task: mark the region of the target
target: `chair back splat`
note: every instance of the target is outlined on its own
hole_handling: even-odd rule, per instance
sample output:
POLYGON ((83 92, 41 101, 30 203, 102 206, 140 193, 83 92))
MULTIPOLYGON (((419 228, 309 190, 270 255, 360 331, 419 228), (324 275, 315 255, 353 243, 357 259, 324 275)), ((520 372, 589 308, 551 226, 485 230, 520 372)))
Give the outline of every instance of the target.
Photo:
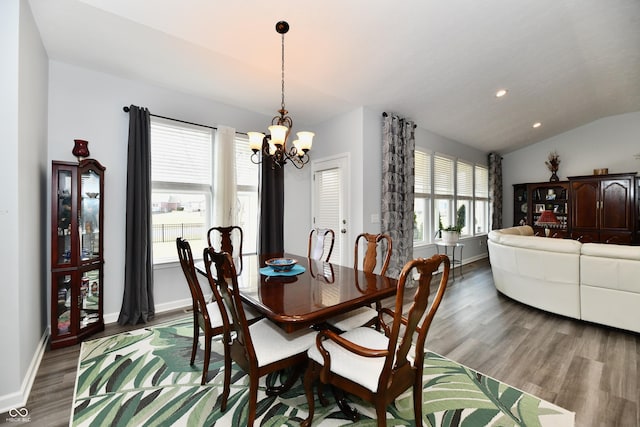
MULTIPOLYGON (((309 408, 309 416, 301 425, 310 427, 314 414, 314 401, 313 384, 318 381, 334 386, 374 404, 378 426, 386 426, 386 407, 409 388, 413 389, 413 404, 416 424, 420 425, 422 421, 422 380, 426 337, 435 314, 442 300, 448 279, 450 267, 449 259, 444 255, 435 255, 428 259, 417 259, 409 261, 403 268, 398 279, 395 310, 384 308, 380 311, 379 319, 384 335, 369 327, 360 327, 341 334, 328 330, 319 332, 315 345, 308 351, 309 362, 304 379, 305 392, 309 408), (419 276, 413 300, 408 309, 403 313, 406 282, 411 279, 414 268, 419 276), (429 305, 431 278, 442 264, 444 268, 438 287, 429 305), (390 318, 392 324, 384 320, 390 318)), ((357 420, 357 414, 353 414, 353 420, 357 420)))
POLYGON ((243 232, 241 227, 237 226, 217 226, 209 229, 207 233, 207 238, 208 246, 215 249, 216 251, 229 253, 235 261, 234 262, 237 266, 237 272, 239 275, 242 271, 242 256, 243 232))
POLYGON ((326 228, 314 228, 309 232, 308 243, 308 258, 318 260, 322 260, 328 263, 334 246, 335 237, 335 233, 332 229, 326 228))
POLYGON ((366 246, 363 262, 362 271, 369 273, 373 272, 377 265, 378 253, 378 249, 381 249, 383 254, 383 263, 379 274, 384 276, 388 267, 390 261, 392 249, 392 241, 390 236, 386 234, 378 234, 362 233, 356 237, 354 251, 354 269, 359 270, 358 265, 359 261, 358 254, 361 239, 364 239, 366 246), (384 241, 384 245, 380 243, 384 241))

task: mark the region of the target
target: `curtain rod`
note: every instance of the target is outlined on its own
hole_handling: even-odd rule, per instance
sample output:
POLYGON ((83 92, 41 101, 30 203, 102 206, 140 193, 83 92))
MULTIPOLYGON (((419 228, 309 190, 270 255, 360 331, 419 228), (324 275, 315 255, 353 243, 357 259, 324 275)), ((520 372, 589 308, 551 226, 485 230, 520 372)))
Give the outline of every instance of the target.
MULTIPOLYGON (((388 113, 387 112, 383 112, 382 115, 384 117, 388 117, 388 113)), ((413 127, 414 129, 417 128, 417 124, 414 123, 413 127)), ((403 119, 401 120, 405 120, 407 119, 403 119)))
MULTIPOLYGON (((149 113, 150 115, 151 116, 160 118, 172 121, 180 122, 181 123, 193 125, 212 129, 217 130, 217 127, 213 126, 200 124, 196 123, 168 117, 149 113)), ((123 106, 123 111, 127 113, 131 110, 129 106, 123 106)), ((242 132, 236 131, 236 133, 244 135, 248 135, 246 133, 242 132)))

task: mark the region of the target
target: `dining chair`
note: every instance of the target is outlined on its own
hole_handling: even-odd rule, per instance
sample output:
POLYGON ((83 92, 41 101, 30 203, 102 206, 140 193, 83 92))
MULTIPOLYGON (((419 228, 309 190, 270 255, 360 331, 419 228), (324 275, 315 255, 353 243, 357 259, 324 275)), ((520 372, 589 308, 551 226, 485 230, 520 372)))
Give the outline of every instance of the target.
MULTIPOLYGON (((188 285, 192 299, 193 323, 193 338, 190 365, 194 365, 199 340, 200 330, 204 333, 204 341, 205 349, 201 386, 206 383, 211 352, 211 342, 214 337, 223 333, 223 321, 219 307, 217 290, 213 289, 214 297, 212 301, 207 303, 198 280, 194 264, 194 260, 189 242, 183 238, 179 237, 176 242, 180 263, 188 285)), ((224 342, 224 347, 225 359, 228 352, 226 342, 224 342)))
POLYGON ((277 395, 289 389, 298 378, 300 369, 307 360, 307 351, 315 340, 315 331, 308 329, 287 333, 269 319, 264 318, 252 324, 247 323, 245 310, 240 295, 233 260, 227 252, 217 252, 211 248, 205 248, 204 253, 207 275, 212 287, 218 287, 221 296, 231 316, 223 313, 224 333, 225 342, 229 343, 229 361, 225 360, 224 387, 221 399, 221 410, 225 410, 230 391, 231 370, 230 365, 232 359, 248 375, 249 387, 249 398, 247 418, 247 425, 252 426, 256 417, 258 384, 260 378, 267 374, 293 367, 293 372, 280 387, 274 387, 267 390, 267 395, 277 395), (227 270, 233 272, 230 276, 221 280, 227 270), (215 274, 211 269, 215 267, 215 274))
MULTIPOLYGON (((378 260, 378 253, 380 248, 383 262, 380 270, 379 275, 384 276, 387 270, 390 260, 392 252, 392 238, 387 234, 380 234, 362 233, 355 239, 354 256, 354 269, 356 273, 359 269, 359 248, 363 243, 365 251, 362 262, 362 270, 366 276, 373 276, 378 260)), ((327 324, 336 329, 342 331, 347 331, 354 328, 368 324, 375 324, 381 306, 381 302, 376 302, 376 308, 368 306, 364 306, 343 314, 334 317, 327 320, 327 324)))
POLYGON ((241 227, 233 225, 235 226, 216 226, 209 229, 207 233, 207 238, 208 246, 222 252, 226 252, 230 254, 234 260, 235 264, 238 265, 237 272, 239 275, 242 271, 242 257, 243 231, 241 227))
POLYGON ((328 263, 334 246, 335 234, 333 230, 329 228, 314 228, 310 230, 308 241, 308 258, 318 260, 322 260, 328 263))
MULTIPOLYGON (((426 335, 444 294, 448 279, 450 266, 449 259, 443 255, 435 255, 428 259, 414 259, 405 264, 399 277, 394 311, 384 307, 378 316, 385 334, 368 327, 355 328, 340 335, 332 330, 319 331, 315 345, 308 350, 309 362, 303 381, 308 405, 308 418, 300 424, 306 427, 310 426, 313 420, 315 406, 313 389, 314 383, 329 384, 373 404, 375 408, 378 426, 386 426, 386 407, 409 388, 413 388, 414 419, 417 425, 422 425, 422 381, 426 335), (411 279, 414 269, 419 273, 414 298, 405 315, 403 309, 407 279, 411 279), (444 266, 438 287, 429 306, 430 288, 433 274, 437 272, 440 265, 444 266), (392 319, 390 324, 384 322, 390 315, 392 319)), ((359 417, 354 411, 352 421, 359 417)))

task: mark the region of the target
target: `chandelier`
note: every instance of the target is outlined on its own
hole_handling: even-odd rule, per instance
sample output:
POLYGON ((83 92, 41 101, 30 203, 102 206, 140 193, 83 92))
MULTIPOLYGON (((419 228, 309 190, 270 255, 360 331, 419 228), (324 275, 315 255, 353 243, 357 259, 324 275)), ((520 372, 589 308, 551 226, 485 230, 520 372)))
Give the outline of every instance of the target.
POLYGON ((301 169, 310 159, 307 153, 311 149, 314 133, 305 131, 301 132, 297 132, 297 138, 292 142, 292 146, 287 147, 287 140, 293 126, 293 121, 285 108, 284 87, 284 35, 289 31, 289 24, 285 21, 279 21, 275 27, 277 33, 281 34, 282 57, 281 78, 281 107, 278 111, 279 115, 273 117, 271 124, 268 128, 270 135, 266 135, 259 132, 248 132, 250 148, 254 152, 251 156, 251 161, 256 164, 261 163, 263 157, 271 158, 274 166, 281 167, 289 161, 297 168, 301 169))

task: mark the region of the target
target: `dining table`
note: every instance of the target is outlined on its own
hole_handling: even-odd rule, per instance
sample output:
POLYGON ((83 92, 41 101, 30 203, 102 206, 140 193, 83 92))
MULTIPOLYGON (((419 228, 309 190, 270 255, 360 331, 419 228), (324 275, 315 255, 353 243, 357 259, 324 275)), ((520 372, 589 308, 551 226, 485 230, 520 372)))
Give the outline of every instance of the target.
MULTIPOLYGON (((353 268, 287 253, 277 254, 253 254, 243 255, 242 270, 238 272, 237 282, 241 298, 247 304, 277 324, 287 332, 318 325, 335 316, 365 306, 373 304, 396 294, 397 280, 373 273, 367 273, 353 268), (265 263, 275 259, 293 260, 295 268, 288 272, 276 272, 265 263)), ((206 271, 203 261, 196 262, 196 270, 206 276, 206 271)))

